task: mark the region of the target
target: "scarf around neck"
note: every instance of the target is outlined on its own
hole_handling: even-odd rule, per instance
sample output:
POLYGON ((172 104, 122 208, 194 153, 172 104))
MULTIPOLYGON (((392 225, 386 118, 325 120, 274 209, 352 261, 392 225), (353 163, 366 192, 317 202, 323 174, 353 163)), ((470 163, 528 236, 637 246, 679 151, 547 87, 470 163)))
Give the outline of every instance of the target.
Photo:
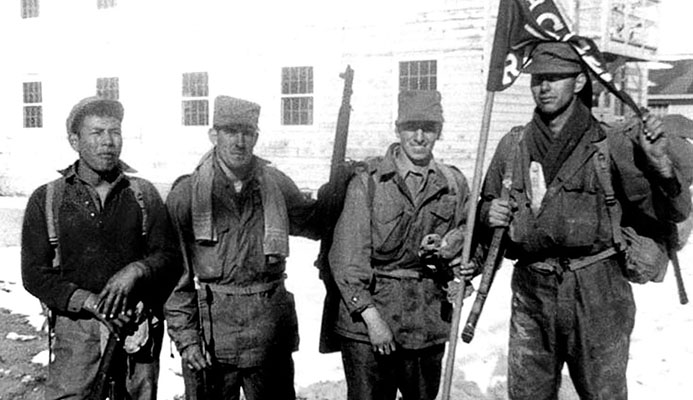
POLYGON ((536 111, 530 124, 527 136, 527 146, 531 160, 539 162, 542 166, 546 184, 550 185, 563 164, 571 154, 590 126, 592 117, 588 108, 582 102, 576 101, 574 109, 560 132, 556 135, 549 129, 536 111))
MULTIPOLYGON (((285 201, 279 185, 264 165, 265 161, 257 158, 253 161, 258 164, 253 174, 259 183, 262 201, 264 220, 263 252, 267 256, 289 257, 289 245, 288 240, 289 224, 288 213, 285 201)), ((195 241, 202 243, 216 243, 218 239, 217 233, 214 227, 213 218, 212 195, 214 172, 214 149, 203 156, 192 176, 192 222, 195 241)))

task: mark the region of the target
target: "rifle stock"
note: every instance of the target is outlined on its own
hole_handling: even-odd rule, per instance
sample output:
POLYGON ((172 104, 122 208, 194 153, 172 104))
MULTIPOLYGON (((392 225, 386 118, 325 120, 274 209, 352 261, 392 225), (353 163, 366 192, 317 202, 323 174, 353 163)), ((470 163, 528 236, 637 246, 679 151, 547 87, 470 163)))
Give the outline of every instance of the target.
POLYGON ((679 261, 676 250, 670 249, 670 258, 672 261, 674 271, 676 280, 679 298, 680 304, 684 305, 688 303, 688 299, 682 275, 679 261))
POLYGON ((495 228, 491 244, 483 269, 482 276, 475 300, 462 333, 462 338, 465 343, 470 343, 474 336, 476 326, 494 279, 499 260, 499 255, 502 255, 501 249, 502 239, 505 233, 505 228, 495 228))
POLYGON ((113 400, 127 400, 130 398, 127 393, 124 380, 119 378, 124 378, 124 376, 114 377, 115 365, 116 358, 120 356, 123 351, 120 339, 117 334, 110 332, 105 349, 100 360, 99 367, 95 378, 91 386, 88 394, 85 400, 102 400, 106 399, 113 400))
MULTIPOLYGON (((337 316, 340 298, 339 290, 331 274, 328 259, 328 254, 331 246, 334 227, 331 222, 325 231, 321 240, 320 251, 315 264, 319 271, 320 278, 324 283, 326 291, 323 308, 319 346, 319 352, 328 353, 340 350, 338 339, 332 331, 332 327, 337 316)), ((344 85, 341 104, 338 115, 330 167, 330 181, 337 181, 340 165, 345 161, 345 157, 351 110, 351 100, 354 71, 348 64, 345 71, 339 75, 344 81, 344 85)), ((332 199, 328 200, 332 203, 332 199)))

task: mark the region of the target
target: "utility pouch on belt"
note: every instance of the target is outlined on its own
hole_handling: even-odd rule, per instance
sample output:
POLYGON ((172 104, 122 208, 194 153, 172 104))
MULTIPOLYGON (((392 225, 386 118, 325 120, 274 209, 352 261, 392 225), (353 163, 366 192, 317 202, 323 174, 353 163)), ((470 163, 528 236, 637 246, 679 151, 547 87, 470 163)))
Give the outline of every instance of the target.
POLYGON ((665 245, 645 236, 638 234, 633 228, 620 226, 622 210, 615 198, 611 178, 608 144, 607 139, 595 144, 598 149, 595 159, 597 177, 605 193, 607 209, 611 223, 613 240, 616 248, 621 254, 621 264, 624 274, 629 281, 636 283, 645 283, 650 281, 661 282, 665 275, 669 259, 665 245))

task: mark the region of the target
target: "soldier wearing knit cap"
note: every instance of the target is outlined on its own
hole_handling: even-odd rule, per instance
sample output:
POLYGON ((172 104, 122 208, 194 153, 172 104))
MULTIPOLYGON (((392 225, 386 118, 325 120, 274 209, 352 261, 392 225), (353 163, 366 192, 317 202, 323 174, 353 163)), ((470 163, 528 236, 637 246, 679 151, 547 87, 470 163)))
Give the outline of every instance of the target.
MULTIPOLYGON (((395 125, 398 142, 392 144, 384 156, 370 160, 366 169, 353 178, 348 187, 343 211, 334 232, 334 241, 329 254, 329 265, 342 297, 334 331, 340 339, 349 400, 394 400, 399 389, 404 399, 434 400, 437 395, 441 373, 441 363, 450 327, 448 316, 449 306, 444 288, 452 277, 451 261, 461 252, 469 191, 466 180, 458 169, 433 160, 433 148, 441 133, 444 121, 440 93, 436 91, 402 91, 398 98, 398 115, 395 125)), ((470 278, 475 272, 473 267, 460 268, 456 272, 470 278)))
POLYGON ((527 125, 515 128, 501 139, 486 175, 479 207, 480 221, 488 228, 486 240, 490 241, 492 229, 509 227, 504 255, 515 260, 512 285, 513 296, 508 359, 508 396, 515 400, 556 399, 559 391, 563 366, 567 365, 580 399, 627 399, 626 371, 630 336, 634 325, 635 305, 630 285, 622 270, 614 233, 622 226, 644 223, 651 232, 658 229, 659 220, 675 222, 690 209, 690 198, 678 171, 669 158, 666 136, 660 120, 648 114, 643 121, 629 121, 627 130, 614 129, 608 134, 591 114, 590 80, 583 62, 571 44, 560 42, 542 42, 534 48, 522 72, 531 74, 530 89, 536 105, 532 119, 527 125), (604 168, 608 168, 615 197, 607 204, 607 190, 600 184, 604 168), (508 200, 500 198, 508 173, 513 171, 508 200), (609 210, 614 201, 624 213, 614 224, 609 210), (601 151, 608 141, 608 160, 601 151))
MULTIPOLYGON (((187 400, 238 398, 241 387, 247 400, 276 399, 295 399, 293 354, 299 345, 296 314, 293 296, 284 286, 286 261, 289 251, 289 233, 315 239, 321 237, 329 209, 319 196, 317 201, 305 197, 290 178, 253 153, 258 137, 259 105, 246 100, 219 95, 214 102, 213 126, 208 133, 214 147, 202 159, 193 173, 180 178, 174 185, 167 199, 169 213, 181 239, 181 249, 188 257, 184 266, 185 271, 165 307, 169 333, 181 354, 187 400)), ((327 184, 321 190, 331 190, 327 184)))

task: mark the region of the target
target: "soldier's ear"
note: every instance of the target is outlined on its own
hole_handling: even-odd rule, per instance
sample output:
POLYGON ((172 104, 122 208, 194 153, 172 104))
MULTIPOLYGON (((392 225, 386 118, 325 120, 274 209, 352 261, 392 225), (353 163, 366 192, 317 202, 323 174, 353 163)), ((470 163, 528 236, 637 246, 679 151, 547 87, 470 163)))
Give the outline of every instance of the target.
POLYGON ((79 134, 75 133, 72 133, 68 134, 68 140, 72 148, 77 152, 79 152, 79 134))
POLYGON ((212 128, 210 128, 208 132, 208 136, 211 143, 215 146, 217 145, 218 135, 218 133, 216 129, 212 128))
POLYGON ((580 72, 575 79, 575 88, 574 93, 577 93, 576 94, 581 92, 585 86, 587 82, 587 78, 585 74, 585 73, 580 72))

